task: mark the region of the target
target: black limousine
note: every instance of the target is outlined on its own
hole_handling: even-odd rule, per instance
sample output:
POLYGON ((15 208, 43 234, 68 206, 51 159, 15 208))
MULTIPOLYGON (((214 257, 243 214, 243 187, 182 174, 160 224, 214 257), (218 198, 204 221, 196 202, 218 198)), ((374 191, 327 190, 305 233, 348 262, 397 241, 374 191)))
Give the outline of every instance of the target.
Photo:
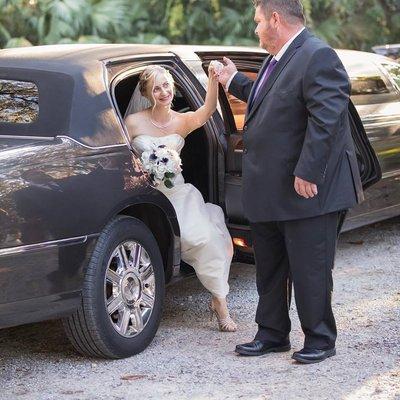
MULTIPOLYGON (((165 285, 180 271, 180 247, 179 228, 173 207, 164 195, 151 186, 131 145, 122 118, 142 70, 149 64, 161 64, 171 71, 178 86, 173 108, 180 112, 198 108, 204 101, 209 61, 227 55, 237 64, 238 68, 251 76, 256 74, 265 56, 262 50, 236 47, 120 45, 58 45, 0 51, 0 328, 54 318, 62 318, 66 333, 77 350, 86 355, 109 358, 126 357, 142 351, 154 337, 161 317, 165 285)), ((367 202, 351 212, 343 228, 347 229, 389 217, 400 210, 399 173, 399 121, 389 116, 399 111, 399 84, 382 65, 390 60, 376 58, 374 75, 352 76, 355 90, 353 99, 358 107, 365 108, 365 126, 380 157, 385 179, 379 182, 382 172, 355 107, 350 103, 349 111, 363 185, 366 190, 367 202)), ((241 165, 244 104, 221 90, 218 110, 207 124, 191 134, 182 153, 185 179, 200 190, 205 200, 222 206, 237 250, 237 258, 251 253, 251 238, 241 205, 241 165)), ((355 60, 354 71, 365 73, 369 55, 338 52, 345 59, 355 60)))

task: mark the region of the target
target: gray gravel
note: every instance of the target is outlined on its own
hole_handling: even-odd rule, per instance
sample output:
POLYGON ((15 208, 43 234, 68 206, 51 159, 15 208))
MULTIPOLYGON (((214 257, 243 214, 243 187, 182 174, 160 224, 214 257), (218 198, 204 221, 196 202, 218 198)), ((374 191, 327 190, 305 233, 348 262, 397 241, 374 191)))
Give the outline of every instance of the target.
MULTIPOLYGON (((257 302, 254 278, 254 266, 236 263, 232 267, 230 304, 239 325, 239 331, 233 334, 217 332, 215 322, 211 323, 207 311, 208 295, 194 277, 168 287, 164 316, 157 336, 148 349, 140 355, 125 360, 111 361, 87 359, 75 354, 57 321, 28 325, 0 331, 0 399, 171 399, 244 399, 248 400, 289 399, 400 400, 400 218, 341 235, 334 274, 335 283, 334 306, 339 332, 337 345, 338 355, 322 363, 306 366, 294 364, 290 358, 291 353, 274 354, 256 358, 241 358, 233 354, 235 344, 251 340, 255 332, 254 315, 257 302)), ((292 312, 293 330, 291 340, 294 349, 301 349, 303 338, 294 308, 292 312)))

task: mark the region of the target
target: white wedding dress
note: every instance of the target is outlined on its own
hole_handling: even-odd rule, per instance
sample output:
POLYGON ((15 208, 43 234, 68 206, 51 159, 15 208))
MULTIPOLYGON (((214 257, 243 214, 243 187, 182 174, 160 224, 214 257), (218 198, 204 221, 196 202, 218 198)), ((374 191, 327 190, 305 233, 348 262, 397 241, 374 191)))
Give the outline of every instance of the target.
MULTIPOLYGON (((183 260, 194 268, 199 279, 204 286, 208 290, 216 297, 225 298, 229 291, 228 278, 233 252, 232 240, 225 224, 225 218, 222 209, 214 204, 206 203, 198 189, 189 183, 185 183, 181 173, 174 179, 174 187, 169 189, 162 184, 157 187, 171 202, 176 212, 181 232, 181 256, 183 260)), ((140 153, 150 150, 161 144, 173 149, 180 153, 185 143, 184 138, 178 134, 170 134, 162 137, 156 137, 148 135, 140 135, 135 137, 132 143, 134 148, 140 153)))

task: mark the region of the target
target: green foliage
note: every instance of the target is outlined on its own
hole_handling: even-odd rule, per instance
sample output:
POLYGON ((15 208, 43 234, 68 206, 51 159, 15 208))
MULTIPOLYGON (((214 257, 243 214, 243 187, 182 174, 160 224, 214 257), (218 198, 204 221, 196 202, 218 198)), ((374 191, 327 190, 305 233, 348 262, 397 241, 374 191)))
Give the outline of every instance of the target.
POLYGON ((32 46, 32 44, 26 39, 22 37, 23 38, 11 38, 9 39, 4 47, 7 48, 23 47, 32 46))
POLYGON ((380 44, 400 42, 400 19, 398 18, 400 11, 400 2, 397 0, 311 0, 311 6, 310 10, 311 24, 318 35, 322 37, 335 47, 349 48, 363 50, 370 50, 373 45, 380 44))
MULTIPOLYGON (((105 43, 122 42, 167 44, 172 43, 243 45, 248 46, 257 45, 258 41, 254 34, 254 11, 251 0, 49 0, 0 0, 0 47, 9 47, 31 45, 61 43, 105 43)), ((370 50, 373 45, 400 42, 400 0, 303 0, 308 24, 318 35, 336 47, 370 50)))

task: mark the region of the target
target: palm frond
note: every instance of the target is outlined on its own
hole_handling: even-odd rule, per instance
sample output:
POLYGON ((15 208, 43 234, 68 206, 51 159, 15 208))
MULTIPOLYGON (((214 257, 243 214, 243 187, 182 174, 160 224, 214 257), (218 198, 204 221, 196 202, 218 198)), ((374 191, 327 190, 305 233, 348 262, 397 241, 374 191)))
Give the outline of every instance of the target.
POLYGON ((123 35, 129 32, 130 25, 129 10, 129 6, 127 0, 113 0, 112 2, 108 0, 103 0, 93 4, 91 8, 91 13, 90 17, 92 30, 92 33, 102 36, 106 36, 115 32, 118 36, 123 35))

